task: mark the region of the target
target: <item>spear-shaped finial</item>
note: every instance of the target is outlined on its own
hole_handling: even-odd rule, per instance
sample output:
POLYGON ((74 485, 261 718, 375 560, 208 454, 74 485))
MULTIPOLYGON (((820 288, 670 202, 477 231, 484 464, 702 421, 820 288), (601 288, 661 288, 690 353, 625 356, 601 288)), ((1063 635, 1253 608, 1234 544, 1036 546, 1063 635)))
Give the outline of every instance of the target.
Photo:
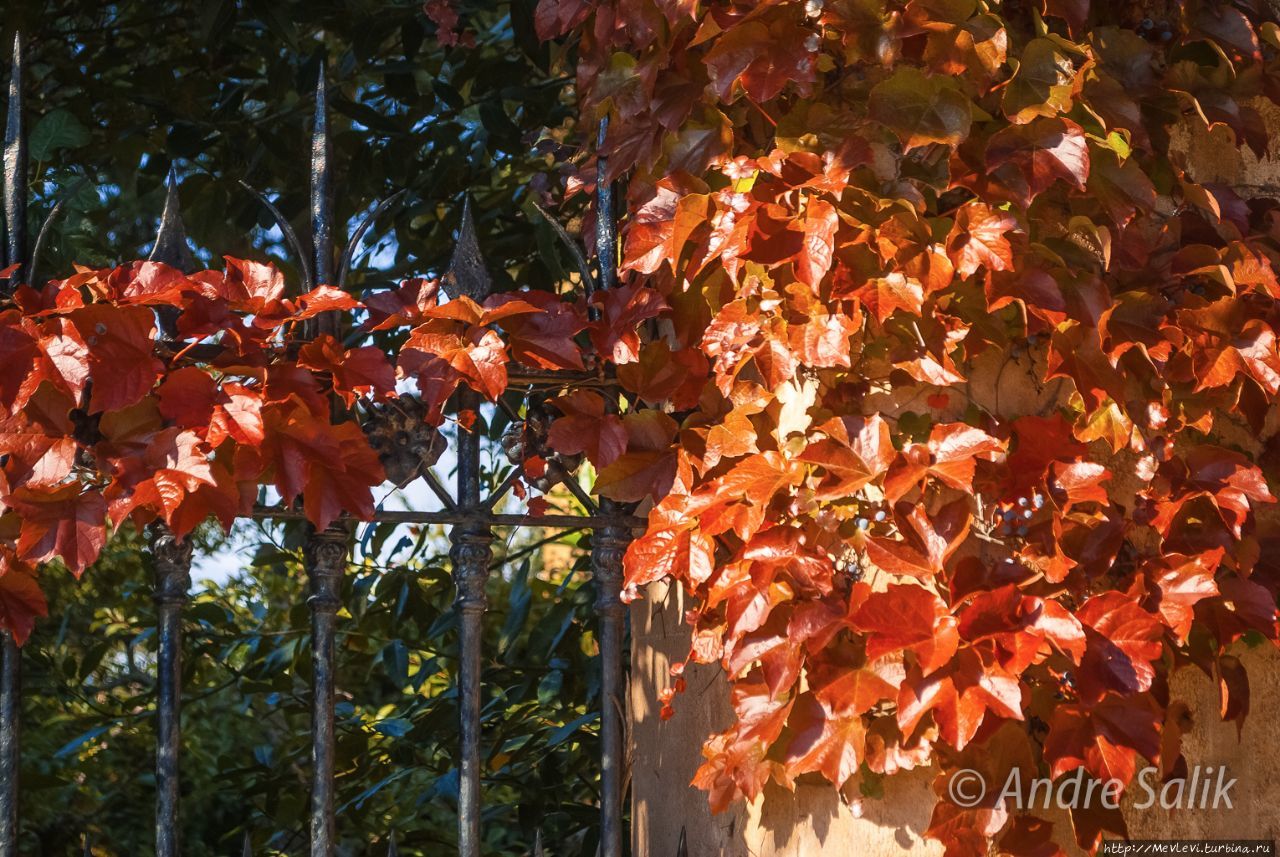
POLYGON ((608 128, 608 116, 600 120, 597 137, 596 208, 596 248, 599 267, 599 289, 606 290, 616 286, 617 254, 617 229, 614 217, 614 190, 608 179, 608 161, 604 151, 608 128))
POLYGON ((194 259, 188 244, 180 209, 179 190, 179 182, 175 168, 171 165, 167 176, 165 201, 154 246, 148 258, 152 261, 161 262, 180 269, 189 270, 194 264, 194 259))
POLYGON ((442 280, 442 285, 451 297, 467 296, 481 304, 492 292, 492 281, 486 269, 477 239, 470 196, 464 197, 464 206, 458 239, 447 271, 442 280))
POLYGON ((538 828, 535 833, 535 841, 531 857, 545 857, 542 833, 540 828, 538 828))
POLYGON ((686 829, 682 826, 677 846, 676 857, 688 857, 688 852, 686 834, 686 829))
POLYGON ((390 836, 387 854, 387 857, 399 857, 399 855, 395 833, 393 831, 390 836))
MULTIPOLYGON (((148 258, 152 261, 159 262, 187 272, 195 268, 194 258, 187 243, 184 225, 181 216, 176 169, 171 165, 168 173, 166 196, 154 246, 148 258)), ((162 338, 173 339, 177 334, 177 323, 180 312, 177 307, 161 306, 155 310, 162 338)))
POLYGON ((252 843, 250 834, 248 830, 245 830, 243 838, 242 857, 253 857, 252 852, 252 843))
MULTIPOLYGON (((21 32, 14 35, 8 92, 7 111, 3 151, 3 212, 7 229, 6 264, 25 264, 26 242, 27 149, 24 128, 23 83, 24 75, 24 50, 21 32)), ((17 273, 8 281, 12 284, 19 282, 21 274, 17 273)))
POLYGON ((319 65, 315 95, 315 108, 312 133, 311 156, 311 214, 315 285, 333 284, 333 253, 331 176, 331 153, 327 101, 326 62, 322 54, 319 65))

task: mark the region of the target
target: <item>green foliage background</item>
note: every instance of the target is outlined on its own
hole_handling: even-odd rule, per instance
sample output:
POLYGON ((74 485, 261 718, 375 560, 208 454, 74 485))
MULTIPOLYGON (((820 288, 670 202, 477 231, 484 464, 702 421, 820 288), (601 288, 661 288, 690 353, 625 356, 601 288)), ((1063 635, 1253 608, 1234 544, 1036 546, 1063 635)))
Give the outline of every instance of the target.
MULTIPOLYGON (((370 287, 439 267, 448 259, 465 192, 474 198, 481 242, 499 287, 548 287, 563 270, 549 228, 534 215, 530 198, 552 203, 560 169, 577 154, 562 144, 576 116, 570 82, 557 60, 533 35, 534 0, 454 2, 474 43, 442 47, 418 0, 169 0, 109 2, 15 0, 0 9, 0 43, 7 46, 19 26, 27 37, 30 69, 27 82, 33 187, 30 232, 57 197, 72 194, 40 266, 47 274, 65 273, 73 262, 98 266, 136 257, 150 247, 164 196, 163 178, 174 163, 183 179, 181 201, 188 232, 206 263, 226 254, 261 257, 272 221, 239 181, 267 192, 306 240, 309 128, 317 70, 326 57, 333 128, 336 212, 339 223, 350 223, 377 201, 407 188, 407 199, 377 223, 379 271, 358 263, 350 285, 370 287)), ((276 260, 293 272, 292 261, 281 254, 276 260)))
MULTIPOLYGON (((99 855, 137 855, 151 852, 155 617, 141 539, 125 531, 111 544, 102 560, 79 582, 50 567, 52 619, 41 624, 25 651, 23 786, 24 855, 76 854, 85 833, 99 855)), ((184 852, 192 857, 238 853, 247 830, 259 855, 305 852, 309 756, 309 625, 297 530, 289 527, 273 532, 258 528, 249 566, 223 586, 212 585, 195 596, 187 612, 183 766, 184 852)), ((447 854, 455 842, 457 713, 453 674, 457 652, 452 588, 439 531, 381 528, 364 544, 392 560, 356 559, 346 580, 338 650, 338 807, 344 855, 384 854, 388 835, 395 832, 402 854, 447 854)), ((555 854, 594 854, 598 702, 590 584, 583 586, 581 551, 565 569, 543 569, 541 543, 500 546, 489 590, 485 681, 486 831, 489 853, 526 854, 539 829, 555 854)))

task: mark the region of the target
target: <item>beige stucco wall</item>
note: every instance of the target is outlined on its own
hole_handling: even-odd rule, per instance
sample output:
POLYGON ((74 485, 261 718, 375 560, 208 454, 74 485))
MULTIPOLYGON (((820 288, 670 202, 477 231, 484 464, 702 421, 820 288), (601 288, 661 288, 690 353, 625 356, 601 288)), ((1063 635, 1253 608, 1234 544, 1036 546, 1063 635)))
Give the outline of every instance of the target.
MULTIPOLYGON (((799 786, 795 794, 772 785, 755 805, 740 804, 719 815, 711 815, 703 792, 688 785, 701 760, 699 749, 704 737, 731 724, 726 684, 716 668, 690 668, 687 691, 676 700, 676 716, 665 722, 658 717, 657 692, 666 682, 667 668, 688 654, 689 638, 680 619, 683 609, 679 592, 657 583, 632 609, 634 663, 631 696, 634 747, 632 773, 634 854, 638 857, 674 857, 682 829, 685 833, 689 857, 809 857, 818 853, 870 857, 941 857, 941 844, 924 838, 935 799, 931 786, 936 767, 885 777, 883 798, 865 798, 852 806, 844 804, 830 786, 799 786)), ((1239 781, 1232 791, 1234 809, 1199 810, 1125 809, 1126 822, 1132 838, 1233 838, 1280 839, 1280 655, 1270 646, 1242 653, 1251 683, 1252 710, 1239 737, 1234 723, 1221 723, 1217 688, 1203 673, 1190 668, 1176 674, 1170 698, 1186 702, 1194 717, 1182 744, 1188 766, 1223 766, 1239 781)), ((1062 813, 1037 813, 1055 822, 1055 836, 1064 846, 1071 843, 1070 823, 1062 813)))
MULTIPOLYGON (((658 715, 657 692, 668 684, 668 667, 688 655, 689 643, 680 592, 657 583, 632 608, 633 665, 629 704, 632 720, 633 847, 636 857, 674 857, 683 830, 690 857, 798 857, 826 853, 862 857, 941 857, 941 844, 923 838, 935 800, 931 785, 937 769, 917 770, 886 778, 884 797, 845 804, 830 786, 800 786, 794 794, 772 785, 753 806, 740 804, 717 816, 710 813, 704 793, 688 785, 701 760, 702 739, 732 723, 726 684, 716 667, 689 667, 686 692, 677 699, 675 717, 663 723, 658 715)), ((1126 822, 1134 838, 1280 838, 1280 654, 1270 647, 1241 653, 1250 678, 1252 703, 1242 734, 1218 719, 1218 689, 1194 668, 1179 672, 1171 685, 1172 699, 1185 701, 1194 717, 1182 744, 1188 765, 1223 766, 1237 779, 1234 809, 1201 810, 1125 809, 1126 822)), ((1245 196, 1280 195, 1280 163, 1260 160, 1235 148, 1227 133, 1184 130, 1173 135, 1194 179, 1235 185, 1245 196)), ((1007 413, 1011 403, 1024 414, 1051 409, 1058 388, 1042 388, 1043 366, 976 366, 970 392, 985 405, 1007 413)), ((1047 815, 1055 824, 1055 839, 1065 846, 1071 844, 1070 822, 1062 815, 1047 815)), ((1248 449, 1261 440, 1238 431, 1222 441, 1248 449)), ((1270 126, 1280 131, 1280 110, 1259 103, 1270 126)), ((1280 416, 1272 413, 1265 435, 1275 433, 1280 416)), ((881 410, 893 410, 893 401, 875 403, 881 410)), ((1125 476, 1117 472, 1116 488, 1125 476)))

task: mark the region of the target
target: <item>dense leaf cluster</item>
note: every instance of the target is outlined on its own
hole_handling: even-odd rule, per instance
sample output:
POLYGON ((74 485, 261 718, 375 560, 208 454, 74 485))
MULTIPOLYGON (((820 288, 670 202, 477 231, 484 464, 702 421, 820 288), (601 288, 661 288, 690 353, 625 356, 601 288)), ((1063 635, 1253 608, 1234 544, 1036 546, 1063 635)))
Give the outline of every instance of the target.
MULTIPOLYGON (((141 261, 106 269, 86 269, 37 289, 18 283, 0 314, 0 358, 22 368, 0 380, 0 449, 4 507, 0 514, 0 621, 23 641, 46 608, 35 578, 37 565, 57 558, 78 576, 97 559, 111 529, 161 520, 181 540, 212 516, 226 528, 254 511, 269 485, 286 507, 298 500, 309 523, 321 530, 343 515, 368 521, 374 513, 373 489, 385 483, 384 464, 353 413, 380 404, 398 408, 397 373, 417 388, 408 414, 436 430, 445 420, 444 406, 461 383, 495 400, 507 390, 509 362, 536 369, 581 369, 596 358, 573 341, 582 332, 619 361, 635 357, 637 323, 656 315, 664 305, 650 290, 635 286, 597 295, 599 318, 589 319, 582 302, 563 301, 549 292, 527 291, 489 296, 483 306, 463 293, 443 301, 438 279, 416 278, 358 301, 340 289, 323 284, 297 297, 287 297, 285 276, 273 265, 226 257, 226 268, 185 274, 163 262, 141 261), (397 367, 384 348, 354 343, 383 331, 401 331, 397 367), (352 328, 344 343, 327 331, 352 328)), ((558 400, 562 412, 605 407, 599 394, 584 390, 558 400)), ((532 446, 523 461, 528 480, 545 475, 531 460, 532 446)), ((479 430, 476 412, 458 415, 466 430, 479 430)), ((438 442, 422 453, 439 456, 438 442)))
MULTIPOLYGON (((666 407, 640 446, 632 438, 601 472, 600 491, 628 501, 653 496, 648 529, 626 556, 630 586, 673 578, 694 598, 692 659, 724 666, 738 722, 706 743, 697 780, 717 807, 814 773, 839 786, 935 761, 947 772, 976 767, 998 783, 1012 766, 1054 777, 1083 766, 1091 777, 1129 782, 1142 758, 1169 774, 1179 768, 1180 709, 1169 697, 1169 671, 1191 662, 1221 683, 1224 717, 1244 717, 1249 685, 1231 646, 1245 636, 1277 639, 1274 497, 1262 468, 1277 433, 1280 209, 1263 191, 1228 187, 1198 176, 1176 141, 1211 131, 1229 154, 1266 155, 1280 81, 1280 35, 1270 3, 1097 4, 1084 0, 776 0, 541 0, 536 20, 543 37, 576 39, 580 106, 589 117, 609 116, 606 177, 629 179, 623 265, 630 282, 660 294, 669 309, 618 374, 634 398, 666 407), (614 479, 612 473, 652 474, 661 460, 663 479, 614 479)), ((991 797, 968 809, 940 796, 929 832, 953 854, 1053 853, 1065 835, 991 797)), ((1119 814, 1097 807, 1071 815, 1081 847, 1124 829, 1119 814)))
POLYGON ((105 543, 108 523, 164 521, 180 539, 211 515, 229 529, 236 518, 250 513, 265 479, 289 504, 305 490, 304 508, 311 523, 322 529, 344 512, 367 519, 373 512, 372 488, 383 481, 382 466, 357 423, 335 418, 329 392, 352 403, 358 393, 386 396, 394 387, 394 374, 384 352, 371 346, 347 350, 328 334, 300 343, 293 332, 316 316, 359 306, 346 292, 323 285, 293 300, 285 297, 285 278, 274 266, 228 258, 226 269, 186 275, 162 263, 140 262, 109 269, 85 270, 38 290, 19 284, 1 321, 4 359, 27 370, 7 373, 0 394, 7 415, 0 430, 7 527, 3 549, 6 624, 22 640, 44 608, 32 581, 35 564, 58 558, 77 576, 93 563, 105 543), (161 326, 167 313, 173 313, 172 325, 161 326))
MULTIPOLYGON (((627 177, 622 286, 583 305, 543 292, 441 302, 428 279, 367 299, 368 325, 413 328, 393 362, 423 393, 430 423, 459 384, 497 399, 512 365, 615 373, 624 396, 581 390, 555 400, 546 436, 513 446, 535 483, 553 454, 590 459, 600 495, 650 505, 648 529, 626 555, 630 591, 668 577, 694 598, 692 659, 724 666, 738 722, 707 742, 697 780, 717 807, 810 774, 844 786, 937 761, 943 772, 975 767, 999 782, 1009 769, 1131 781, 1141 758, 1176 773, 1183 707, 1169 696, 1169 672, 1192 663, 1221 683, 1224 717, 1246 714, 1249 682, 1232 647, 1243 638, 1277 639, 1277 529, 1263 465, 1274 450, 1280 389, 1280 208, 1260 193, 1203 180, 1173 141, 1208 130, 1258 154, 1267 152, 1266 117, 1279 96, 1280 33, 1267 6, 1173 3, 1159 22, 1125 4, 854 0, 743 2, 689 0, 541 0, 534 20, 541 36, 575 44, 581 109, 609 121, 606 174, 584 161, 569 190, 627 177)), ((354 301, 324 288, 287 302, 269 269, 232 262, 226 272, 182 278, 134 265, 20 293, 7 318, 5 345, 34 366, 3 389, 19 454, 6 463, 12 563, 88 557, 104 513, 192 522, 219 508, 190 498, 272 481, 319 525, 342 511, 365 515, 374 469, 290 447, 351 430, 311 397, 388 393, 391 359, 355 356, 335 340, 291 345, 286 331, 316 308, 354 309, 354 301), (166 353, 146 304, 175 306, 179 341, 215 340, 220 354, 166 353), (199 421, 163 390, 189 370, 213 381, 199 421), (258 398, 265 440, 244 441, 246 412, 229 383, 258 398), (134 430, 148 438, 145 450, 122 450, 134 430)), ((975 808, 938 800, 930 831, 951 853, 1056 853, 1063 834, 1030 815, 1016 818, 995 796, 975 808)), ((1119 814, 1094 805, 1071 816, 1076 841, 1086 849, 1124 826, 1119 814)), ((446 3, 427 7, 451 38, 469 38, 446 3)))

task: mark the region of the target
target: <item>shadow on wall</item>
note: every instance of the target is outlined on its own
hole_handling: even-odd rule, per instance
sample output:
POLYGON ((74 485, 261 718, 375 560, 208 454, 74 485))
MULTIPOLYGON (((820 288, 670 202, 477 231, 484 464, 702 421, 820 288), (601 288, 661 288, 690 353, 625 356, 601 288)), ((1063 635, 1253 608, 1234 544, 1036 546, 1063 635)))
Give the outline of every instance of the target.
POLYGON ((689 650, 689 633, 682 620, 685 608, 680 591, 661 583, 653 585, 632 607, 633 664, 630 703, 634 747, 632 769, 634 855, 638 857, 674 857, 683 828, 690 857, 701 855, 797 857, 814 854, 818 848, 856 848, 860 857, 904 854, 941 855, 940 844, 922 839, 934 801, 930 785, 937 771, 930 769, 904 773, 885 780, 884 798, 862 800, 860 819, 829 785, 798 785, 794 794, 776 785, 767 786, 763 799, 750 807, 740 801, 721 814, 711 814, 705 793, 689 784, 702 760, 700 749, 704 737, 728 727, 732 721, 727 685, 717 667, 692 665, 686 670, 687 691, 675 700, 675 717, 665 722, 659 717, 658 693, 667 685, 670 665, 685 658, 689 650))
MULTIPOLYGON (((632 718, 633 853, 638 857, 675 857, 681 832, 685 830, 689 857, 808 857, 817 853, 856 854, 860 857, 941 857, 942 844, 924 837, 936 798, 931 786, 937 768, 900 773, 884 779, 884 795, 847 806, 830 785, 798 785, 795 794, 771 784, 760 801, 748 806, 740 802, 713 816, 705 793, 689 784, 702 760, 700 750, 703 738, 728 726, 732 720, 727 687, 717 668, 691 665, 686 674, 688 690, 675 700, 675 716, 665 723, 659 716, 658 692, 668 684, 668 667, 688 655, 690 641, 680 592, 656 583, 632 607, 633 665, 629 704, 632 718)), ((1190 711, 1198 714, 1183 736, 1183 752, 1188 765, 1224 767, 1238 782, 1232 791, 1233 808, 1135 808, 1136 790, 1127 797, 1124 812, 1131 837, 1157 839, 1280 838, 1280 718, 1269 716, 1280 704, 1280 654, 1270 645, 1241 653, 1251 682, 1252 712, 1239 736, 1234 724, 1218 720, 1218 690, 1212 681, 1193 667, 1176 673, 1170 689, 1172 699, 1185 701, 1190 711)), ((1073 845, 1070 821, 1062 811, 1036 812, 1054 823, 1056 840, 1071 854, 1083 853, 1073 845)))

